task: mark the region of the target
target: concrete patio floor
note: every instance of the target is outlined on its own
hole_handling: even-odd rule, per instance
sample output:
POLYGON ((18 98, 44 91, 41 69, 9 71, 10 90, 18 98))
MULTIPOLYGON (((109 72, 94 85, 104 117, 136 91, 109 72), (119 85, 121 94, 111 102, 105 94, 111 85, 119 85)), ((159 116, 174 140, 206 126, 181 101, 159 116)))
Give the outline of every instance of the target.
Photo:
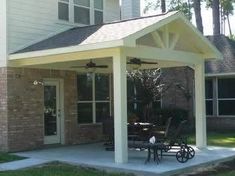
POLYGON ((38 159, 47 161, 58 161, 67 163, 75 165, 78 165, 95 168, 102 169, 109 171, 114 171, 122 172, 133 173, 137 175, 169 175, 173 174, 187 171, 191 170, 195 167, 199 167, 211 164, 215 162, 228 160, 235 156, 235 148, 208 147, 207 149, 201 150, 196 149, 196 156, 191 160, 186 163, 182 164, 177 161, 175 157, 164 157, 158 165, 152 161, 146 164, 144 163, 148 152, 143 151, 129 150, 129 162, 125 164, 118 164, 114 163, 114 151, 106 151, 103 145, 99 143, 100 144, 94 144, 62 147, 46 149, 24 152, 17 153, 17 155, 28 157, 34 159, 38 159))

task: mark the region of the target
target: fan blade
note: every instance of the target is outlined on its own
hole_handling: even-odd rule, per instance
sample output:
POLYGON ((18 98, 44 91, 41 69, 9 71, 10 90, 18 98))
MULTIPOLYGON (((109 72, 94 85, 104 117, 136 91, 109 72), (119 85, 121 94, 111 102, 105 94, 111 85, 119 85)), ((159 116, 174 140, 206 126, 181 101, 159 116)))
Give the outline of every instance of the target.
POLYGON ((87 66, 72 66, 69 68, 87 68, 87 66))
POLYGON ((108 68, 108 66, 106 65, 97 65, 93 67, 97 68, 108 68))
POLYGON ((141 64, 159 64, 157 62, 153 62, 141 61, 141 64))

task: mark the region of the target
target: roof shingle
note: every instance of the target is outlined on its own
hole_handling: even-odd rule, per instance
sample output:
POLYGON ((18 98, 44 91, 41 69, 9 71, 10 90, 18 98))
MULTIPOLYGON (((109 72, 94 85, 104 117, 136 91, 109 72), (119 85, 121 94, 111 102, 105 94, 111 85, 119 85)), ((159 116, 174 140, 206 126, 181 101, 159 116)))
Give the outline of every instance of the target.
POLYGON ((110 23, 98 25, 94 25, 83 27, 76 27, 39 42, 16 52, 16 53, 20 53, 36 51, 65 47, 90 44, 117 40, 122 39, 143 29, 164 19, 168 17, 177 13, 178 12, 169 12, 169 13, 152 16, 147 17, 143 17, 132 19, 122 21, 118 21, 110 23))
POLYGON ((213 74, 228 73, 235 72, 235 41, 230 39, 227 37, 223 35, 216 35, 214 36, 207 36, 207 37, 217 48, 222 54, 224 58, 223 60, 211 61, 206 62, 205 67, 205 73, 208 74, 213 74))

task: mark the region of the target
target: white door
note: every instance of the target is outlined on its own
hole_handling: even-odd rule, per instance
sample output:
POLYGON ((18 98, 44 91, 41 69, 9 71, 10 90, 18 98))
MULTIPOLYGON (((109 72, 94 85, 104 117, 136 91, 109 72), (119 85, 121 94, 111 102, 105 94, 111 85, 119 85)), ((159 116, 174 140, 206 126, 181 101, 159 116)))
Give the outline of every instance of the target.
POLYGON ((58 80, 46 80, 48 81, 44 81, 44 144, 57 144, 61 143, 61 104, 60 99, 61 101, 60 94, 60 81, 58 80))

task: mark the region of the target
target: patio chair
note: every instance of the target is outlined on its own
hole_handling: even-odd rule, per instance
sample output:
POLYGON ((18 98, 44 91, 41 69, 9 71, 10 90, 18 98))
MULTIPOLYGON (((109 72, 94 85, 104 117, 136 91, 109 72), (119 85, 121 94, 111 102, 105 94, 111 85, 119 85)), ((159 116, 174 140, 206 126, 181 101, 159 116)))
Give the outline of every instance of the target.
POLYGON ((168 134, 169 134, 169 130, 171 125, 172 117, 169 117, 166 123, 165 129, 164 130, 160 130, 156 128, 157 129, 153 129, 153 134, 156 138, 160 139, 158 138, 162 139, 167 138, 168 134))

